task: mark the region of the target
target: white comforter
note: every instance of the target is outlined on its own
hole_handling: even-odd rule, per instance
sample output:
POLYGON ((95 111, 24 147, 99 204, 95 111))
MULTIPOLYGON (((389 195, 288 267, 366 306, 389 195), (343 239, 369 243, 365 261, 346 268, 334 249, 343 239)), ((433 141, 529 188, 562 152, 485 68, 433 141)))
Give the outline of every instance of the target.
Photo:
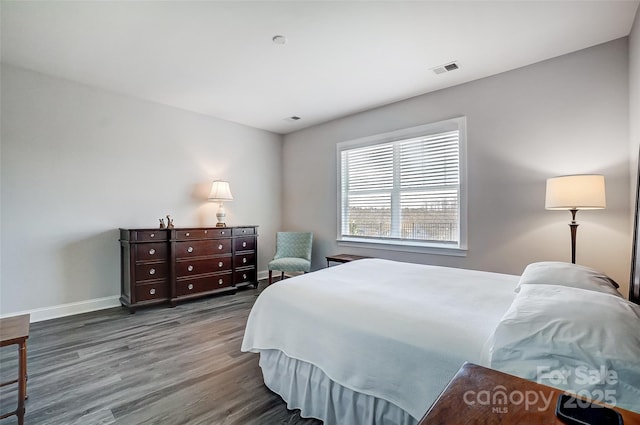
POLYGON ((259 352, 264 349, 278 349, 290 357, 313 364, 334 381, 352 390, 380 398, 395 404, 417 419, 423 415, 465 360, 480 363, 483 346, 514 299, 518 276, 397 262, 377 259, 367 259, 325 269, 279 282, 264 290, 257 300, 249 316, 241 351, 259 352))

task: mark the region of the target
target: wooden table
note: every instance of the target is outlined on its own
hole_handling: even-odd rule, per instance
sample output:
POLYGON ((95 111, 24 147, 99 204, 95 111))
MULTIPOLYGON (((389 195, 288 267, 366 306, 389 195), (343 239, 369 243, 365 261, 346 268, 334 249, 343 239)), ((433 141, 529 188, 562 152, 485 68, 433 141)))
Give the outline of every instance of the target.
POLYGON ((363 259, 372 258, 370 257, 357 255, 347 254, 339 254, 335 255, 329 256, 326 257, 327 263, 327 267, 329 267, 331 261, 332 262, 341 263, 345 263, 356 260, 363 259))
POLYGON ((30 315, 26 314, 2 319, 0 319, 0 347, 18 344, 19 365, 18 376, 16 380, 0 383, 0 387, 13 384, 18 383, 18 405, 16 410, 1 415, 0 420, 15 414, 18 418, 18 425, 24 425, 25 408, 24 404, 27 397, 27 390, 26 386, 27 376, 27 356, 26 341, 29 336, 30 315))
MULTIPOLYGON (((563 391, 551 387, 469 363, 465 363, 422 419, 418 425, 506 424, 531 425, 567 425, 554 416, 558 397, 563 391), (485 394, 490 396, 489 400, 494 401, 494 395, 500 390, 504 391, 509 398, 502 404, 499 399, 495 398, 496 403, 486 402, 485 394)), ((617 408, 613 408, 621 414, 625 425, 640 425, 640 414, 617 408)))

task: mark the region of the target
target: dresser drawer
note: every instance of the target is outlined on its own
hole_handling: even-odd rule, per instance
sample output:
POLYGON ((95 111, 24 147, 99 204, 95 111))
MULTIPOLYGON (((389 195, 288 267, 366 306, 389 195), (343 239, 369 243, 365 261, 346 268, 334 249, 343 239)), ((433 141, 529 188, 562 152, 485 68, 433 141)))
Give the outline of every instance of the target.
POLYGON ((138 260, 162 260, 166 259, 167 253, 167 242, 160 242, 158 243, 149 243, 135 244, 136 258, 138 260))
POLYGON ((200 274, 224 271, 231 270, 232 266, 232 257, 219 257, 217 258, 211 258, 192 260, 189 259, 176 262, 176 277, 193 276, 200 274))
POLYGON ((256 282, 256 272, 255 267, 251 269, 243 270, 239 270, 234 273, 234 284, 251 283, 256 282))
POLYGON ((166 282, 162 283, 153 283, 141 285, 137 285, 135 288, 136 302, 164 299, 168 299, 168 286, 166 282))
POLYGON ((249 237, 240 237, 236 239, 234 243, 235 247, 235 251, 247 251, 254 250, 255 248, 256 243, 256 239, 253 235, 249 237))
POLYGON ((227 237, 231 236, 231 229, 225 228, 208 228, 204 229, 200 228, 194 228, 192 229, 182 229, 176 230, 175 236, 177 240, 186 240, 201 239, 221 237, 227 237))
POLYGON ((248 253, 246 254, 237 254, 234 258, 234 267, 237 268, 251 266, 255 265, 255 254, 253 253, 248 253))
POLYGON ((161 263, 141 264, 137 264, 135 267, 135 276, 136 282, 147 280, 156 279, 166 278, 168 274, 168 264, 165 262, 159 262, 161 263))
POLYGON ((255 228, 253 227, 236 227, 238 228, 233 228, 233 234, 234 236, 247 235, 254 235, 255 233, 255 228))
POLYGON ((135 232, 135 240, 144 242, 161 241, 167 241, 167 230, 139 230, 135 232))
POLYGON ((182 241, 176 243, 176 258, 187 258, 223 254, 231 254, 231 239, 221 239, 217 240, 182 241))
POLYGON ((197 293, 211 291, 218 289, 232 286, 232 276, 231 272, 226 274, 209 276, 182 280, 176 282, 176 296, 184 296, 197 293))

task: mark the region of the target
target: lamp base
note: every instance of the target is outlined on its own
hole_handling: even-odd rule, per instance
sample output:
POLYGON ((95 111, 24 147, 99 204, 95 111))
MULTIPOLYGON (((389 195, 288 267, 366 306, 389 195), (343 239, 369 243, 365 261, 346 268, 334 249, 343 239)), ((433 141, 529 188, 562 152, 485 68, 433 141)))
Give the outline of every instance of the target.
POLYGON ((576 237, 578 224, 576 223, 571 223, 570 225, 569 223, 571 235, 571 263, 574 264, 576 263, 576 237))
POLYGON ((217 222, 216 227, 227 227, 225 222, 226 212, 225 210, 222 201, 221 203, 220 201, 218 210, 216 214, 217 222))

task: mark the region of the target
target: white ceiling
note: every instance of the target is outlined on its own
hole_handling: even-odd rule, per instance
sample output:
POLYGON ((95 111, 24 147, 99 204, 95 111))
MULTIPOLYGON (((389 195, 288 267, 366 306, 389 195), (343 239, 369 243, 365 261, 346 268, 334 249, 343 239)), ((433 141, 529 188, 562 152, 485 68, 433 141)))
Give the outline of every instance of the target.
POLYGON ((638 1, 404 1, 279 1, 181 1, 117 2, 1 1, 1 57, 4 62, 121 93, 279 133, 287 133, 339 117, 537 62, 629 35, 638 1), (429 69, 456 60, 461 69, 437 76, 429 69), (285 45, 273 44, 272 37, 279 34, 288 37, 285 45), (303 118, 295 123, 285 120, 294 114, 303 118))

